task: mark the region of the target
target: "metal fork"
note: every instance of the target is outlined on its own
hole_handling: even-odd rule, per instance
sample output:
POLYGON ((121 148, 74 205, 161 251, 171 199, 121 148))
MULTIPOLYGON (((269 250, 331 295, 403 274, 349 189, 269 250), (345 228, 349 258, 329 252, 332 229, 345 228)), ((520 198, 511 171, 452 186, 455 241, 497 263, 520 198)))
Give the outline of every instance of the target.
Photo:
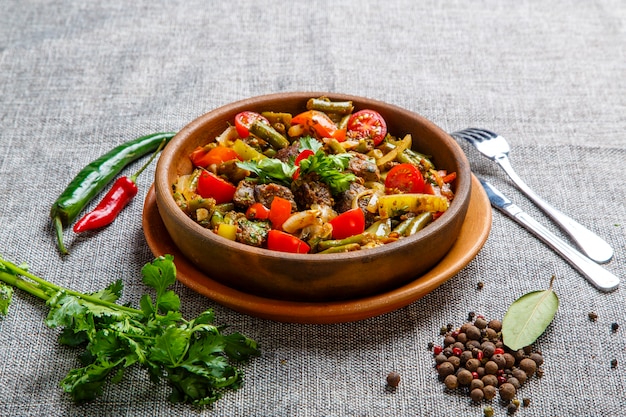
POLYGON ((599 263, 607 263, 613 256, 613 250, 610 245, 597 235, 555 208, 534 192, 516 173, 511 166, 508 156, 510 146, 504 137, 485 129, 469 128, 451 134, 454 138, 467 140, 481 153, 488 158, 496 162, 507 174, 519 189, 528 197, 566 232, 572 239, 589 258, 599 263))

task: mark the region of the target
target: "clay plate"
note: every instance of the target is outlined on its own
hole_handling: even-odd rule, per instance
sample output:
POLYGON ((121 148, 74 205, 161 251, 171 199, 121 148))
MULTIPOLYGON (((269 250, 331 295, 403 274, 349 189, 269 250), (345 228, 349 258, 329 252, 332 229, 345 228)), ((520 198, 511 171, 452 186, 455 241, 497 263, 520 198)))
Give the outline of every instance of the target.
POLYGON ((426 295, 454 276, 472 260, 484 245, 490 232, 492 215, 489 200, 477 179, 472 175, 472 190, 467 213, 456 242, 442 260, 434 267, 416 279, 394 290, 363 298, 351 300, 327 302, 307 302, 287 301, 261 297, 240 291, 224 285, 208 277, 198 269, 177 249, 164 226, 157 208, 154 186, 149 190, 145 201, 143 213, 143 228, 148 245, 155 256, 170 254, 174 256, 178 280, 191 289, 235 311, 252 316, 282 322, 316 324, 326 324, 356 321, 378 316, 401 308, 426 295))

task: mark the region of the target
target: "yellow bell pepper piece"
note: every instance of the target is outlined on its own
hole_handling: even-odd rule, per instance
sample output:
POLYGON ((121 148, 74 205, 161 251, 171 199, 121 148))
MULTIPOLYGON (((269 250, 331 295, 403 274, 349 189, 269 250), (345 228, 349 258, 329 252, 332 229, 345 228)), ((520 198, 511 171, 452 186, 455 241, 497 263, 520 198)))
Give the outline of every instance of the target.
POLYGON ((217 233, 218 235, 230 240, 235 241, 236 239, 237 226, 233 224, 222 223, 218 225, 217 233))
POLYGON ((259 160, 267 157, 249 145, 244 142, 240 139, 237 139, 233 144, 232 149, 244 160, 259 160))
POLYGON ((431 212, 443 212, 447 210, 449 206, 449 202, 446 197, 427 194, 409 194, 393 194, 380 196, 378 199, 378 211, 381 218, 395 217, 395 216, 410 212, 414 213, 431 212))

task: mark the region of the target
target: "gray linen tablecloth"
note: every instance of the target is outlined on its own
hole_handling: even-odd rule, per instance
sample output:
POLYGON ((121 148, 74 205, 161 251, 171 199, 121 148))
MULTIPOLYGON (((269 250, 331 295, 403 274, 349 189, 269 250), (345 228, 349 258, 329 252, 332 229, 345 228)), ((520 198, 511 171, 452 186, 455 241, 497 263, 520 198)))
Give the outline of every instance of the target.
MULTIPOLYGON (((154 164, 138 179, 139 195, 110 227, 84 238, 65 233, 72 254, 62 259, 56 249, 47 212, 56 197, 83 166, 116 145, 147 133, 178 130, 203 113, 233 101, 268 93, 305 90, 344 93, 375 98, 420 113, 448 132, 475 125, 499 132, 511 142, 513 167, 540 195, 605 238, 615 249, 615 258, 605 267, 624 279, 626 268, 626 189, 623 172, 626 155, 626 3, 621 0, 537 2, 531 1, 306 1, 120 1, 95 2, 3 0, 0 18, 0 254, 7 260, 28 263, 31 271, 56 283, 83 291, 97 290, 119 277, 125 281, 123 301, 136 305, 146 288, 140 281, 140 267, 153 258, 144 238, 141 221, 143 200, 153 180, 154 164)), ((74 405, 58 383, 78 362, 75 351, 57 344, 58 330, 45 327, 46 306, 18 291, 7 317, 0 319, 0 416, 155 416, 162 415, 267 416, 481 416, 484 408, 463 395, 447 392, 436 376, 428 342, 440 342, 441 325, 463 323, 470 311, 501 319, 510 303, 526 292, 547 287, 552 274, 561 303, 555 319, 537 343, 545 358, 545 375, 524 385, 519 395, 532 401, 517 413, 524 416, 617 416, 626 414, 626 314, 624 288, 602 294, 550 249, 500 213, 494 212, 491 233, 483 249, 462 271, 428 295, 397 311, 349 324, 305 325, 274 322, 237 313, 176 283, 186 317, 213 307, 219 324, 227 324, 259 341, 263 354, 244 366, 245 385, 205 411, 167 403, 167 386, 151 384, 143 370, 130 371, 121 383, 108 387, 100 398, 86 405, 74 405), (393 369, 402 375, 396 391, 385 389, 385 377, 393 369), (597 321, 588 320, 589 312, 597 313, 597 321)), ((512 185, 501 169, 462 143, 474 171, 494 183, 557 235, 564 235, 512 185)), ((494 401, 496 415, 506 415, 506 408, 494 401)), ((137 162, 122 172, 128 176, 140 166, 137 162)))

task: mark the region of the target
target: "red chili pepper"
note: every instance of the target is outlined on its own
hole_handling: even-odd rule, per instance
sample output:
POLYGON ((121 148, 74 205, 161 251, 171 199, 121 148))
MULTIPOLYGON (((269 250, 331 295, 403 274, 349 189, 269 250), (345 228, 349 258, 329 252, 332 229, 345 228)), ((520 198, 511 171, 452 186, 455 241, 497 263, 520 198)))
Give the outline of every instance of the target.
POLYGON ((130 177, 123 176, 116 180, 113 186, 93 211, 86 214, 73 226, 73 232, 78 233, 103 227, 112 223, 124 207, 135 197, 138 192, 136 184, 136 179, 141 173, 152 161, 165 144, 165 140, 146 163, 134 174, 130 177))

